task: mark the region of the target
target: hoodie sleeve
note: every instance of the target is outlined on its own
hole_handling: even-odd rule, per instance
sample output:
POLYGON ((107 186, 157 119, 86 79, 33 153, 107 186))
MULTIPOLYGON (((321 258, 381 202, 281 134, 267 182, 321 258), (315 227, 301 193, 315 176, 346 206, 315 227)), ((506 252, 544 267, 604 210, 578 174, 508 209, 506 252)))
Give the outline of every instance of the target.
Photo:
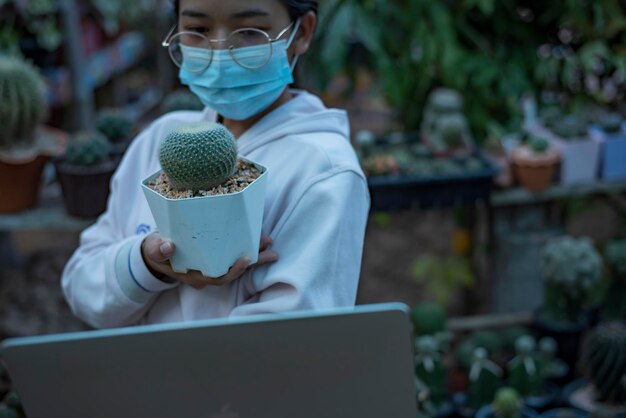
POLYGON ((361 262, 365 230, 369 208, 369 195, 365 179, 354 171, 344 170, 324 177, 311 183, 294 207, 277 226, 272 234, 273 248, 279 254, 279 261, 258 268, 252 276, 252 297, 232 311, 231 316, 239 316, 263 313, 351 306, 355 304, 361 262))
MULTIPOLYGON (((112 180, 107 210, 96 223, 82 232, 79 246, 66 265, 61 280, 62 290, 69 305, 75 315, 92 326, 98 328, 103 328, 133 325, 140 321, 152 304, 159 293, 175 286, 175 284, 167 284, 154 277, 144 264, 141 254, 141 245, 144 235, 129 235, 124 233, 124 226, 135 199, 142 190, 138 190, 137 183, 131 180, 138 177, 137 166, 132 158, 125 158, 112 180)), ((141 151, 134 149, 134 155, 141 151)))

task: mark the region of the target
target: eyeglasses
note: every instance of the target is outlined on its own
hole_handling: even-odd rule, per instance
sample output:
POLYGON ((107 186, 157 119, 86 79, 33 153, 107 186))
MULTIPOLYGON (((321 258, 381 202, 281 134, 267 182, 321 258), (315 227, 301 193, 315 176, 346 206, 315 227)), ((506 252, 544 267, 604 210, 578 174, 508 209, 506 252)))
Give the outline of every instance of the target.
POLYGON ((281 30, 275 38, 271 38, 266 32, 255 28, 243 28, 233 31, 226 39, 210 39, 200 33, 192 32, 184 32, 174 33, 176 25, 171 29, 161 45, 167 49, 172 60, 177 66, 193 73, 201 73, 212 64, 215 48, 211 45, 220 43, 224 45, 236 63, 242 67, 249 69, 261 68, 269 62, 273 52, 272 43, 278 41, 293 25, 292 21, 288 26, 281 30), (244 48, 256 47, 253 52, 244 48))

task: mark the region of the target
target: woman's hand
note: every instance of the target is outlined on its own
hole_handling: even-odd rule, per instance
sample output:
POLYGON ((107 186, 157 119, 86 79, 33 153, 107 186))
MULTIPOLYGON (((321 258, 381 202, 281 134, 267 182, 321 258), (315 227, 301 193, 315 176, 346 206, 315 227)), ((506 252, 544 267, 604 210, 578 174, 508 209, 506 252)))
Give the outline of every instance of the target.
POLYGON ((175 251, 175 247, 173 243, 163 240, 158 233, 155 232, 147 236, 143 241, 141 245, 141 252, 145 263, 149 270, 158 278, 163 281, 172 283, 178 281, 199 290, 208 285, 214 285, 219 286, 230 283, 241 276, 249 267, 256 265, 261 265, 276 261, 278 259, 278 255, 275 251, 268 249, 272 242, 271 238, 265 236, 261 237, 258 260, 254 265, 251 265, 250 260, 246 257, 239 258, 225 275, 216 278, 204 276, 200 271, 194 270, 190 270, 186 273, 178 273, 173 271, 169 261, 175 251))

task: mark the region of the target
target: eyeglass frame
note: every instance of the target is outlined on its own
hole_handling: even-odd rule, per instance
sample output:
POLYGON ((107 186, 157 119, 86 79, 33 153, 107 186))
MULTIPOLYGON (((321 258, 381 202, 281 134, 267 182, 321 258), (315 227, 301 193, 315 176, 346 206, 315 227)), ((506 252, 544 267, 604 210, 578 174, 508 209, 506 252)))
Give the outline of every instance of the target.
POLYGON ((179 25, 177 23, 172 27, 161 44, 161 46, 167 48, 169 56, 177 67, 182 68, 182 63, 179 65, 173 57, 170 47, 172 38, 184 34, 191 34, 205 38, 208 42, 209 47, 207 49, 211 51, 210 59, 207 65, 200 72, 209 68, 212 63, 215 49, 211 47, 211 43, 227 42, 231 35, 236 32, 248 30, 253 30, 261 33, 266 36, 270 50, 266 61, 262 65, 255 67, 249 67, 241 64, 235 57, 232 52, 235 48, 231 45, 228 45, 226 49, 228 49, 231 56, 235 62, 243 68, 254 70, 255 69, 261 68, 269 62, 273 53, 273 42, 279 41, 294 25, 294 21, 291 21, 288 26, 281 30, 275 38, 271 38, 268 33, 260 29, 250 27, 246 27, 234 30, 230 33, 227 38, 217 39, 210 39, 204 35, 196 32, 185 31, 173 33, 179 25))

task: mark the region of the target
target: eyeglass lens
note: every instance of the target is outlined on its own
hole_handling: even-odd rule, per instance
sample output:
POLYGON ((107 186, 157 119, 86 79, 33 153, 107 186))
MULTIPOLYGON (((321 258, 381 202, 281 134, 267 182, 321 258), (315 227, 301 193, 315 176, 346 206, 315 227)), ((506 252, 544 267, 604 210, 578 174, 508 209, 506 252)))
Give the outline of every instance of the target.
POLYGON ((265 32, 254 29, 241 29, 231 33, 227 39, 222 42, 211 41, 203 35, 191 32, 183 32, 176 35, 171 39, 169 49, 170 56, 176 65, 190 72, 202 72, 210 65, 214 57, 214 50, 220 50, 227 49, 234 60, 241 66, 245 68, 260 68, 268 62, 272 52, 270 38, 265 32), (258 47, 253 49, 248 47, 258 47))

